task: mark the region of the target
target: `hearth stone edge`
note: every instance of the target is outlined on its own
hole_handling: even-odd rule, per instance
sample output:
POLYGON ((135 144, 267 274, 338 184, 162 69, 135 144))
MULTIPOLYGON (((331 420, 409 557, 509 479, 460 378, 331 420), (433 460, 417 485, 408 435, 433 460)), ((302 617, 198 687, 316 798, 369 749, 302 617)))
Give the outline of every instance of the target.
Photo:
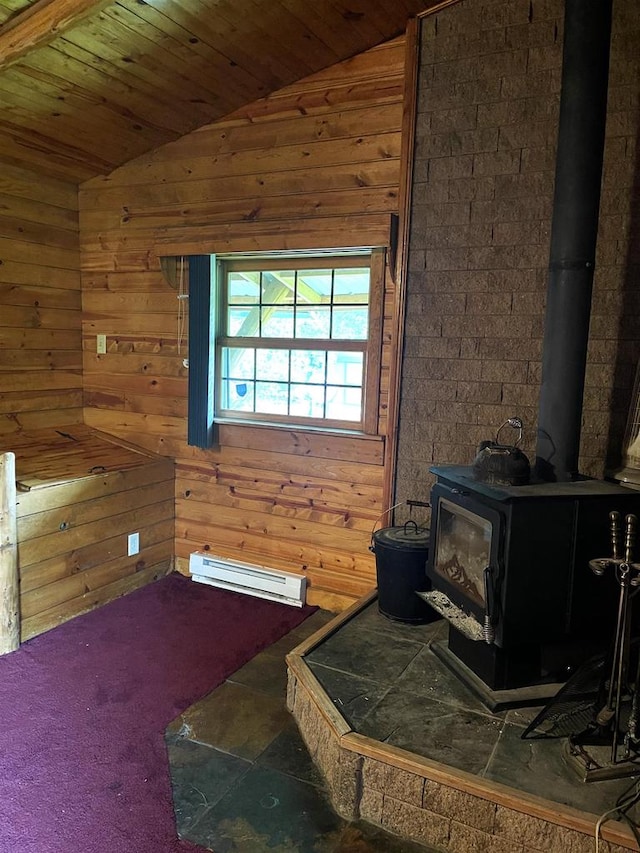
MULTIPOLYGON (((287 703, 309 752, 326 781, 333 807, 347 820, 363 819, 403 838, 451 853, 467 853, 471 850, 513 853, 592 853, 598 816, 556 803, 462 771, 362 735, 353 730, 339 712, 305 661, 304 657, 376 598, 375 590, 343 612, 287 655, 288 680, 287 703)), ((627 825, 619 822, 608 822, 601 828, 601 853, 622 853, 639 850, 627 825)))

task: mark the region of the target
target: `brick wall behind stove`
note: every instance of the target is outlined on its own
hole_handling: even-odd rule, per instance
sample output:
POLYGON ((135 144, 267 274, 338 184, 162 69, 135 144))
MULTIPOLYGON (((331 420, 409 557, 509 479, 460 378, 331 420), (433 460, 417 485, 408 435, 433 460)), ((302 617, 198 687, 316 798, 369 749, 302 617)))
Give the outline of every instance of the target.
MULTIPOLYGON (((471 464, 480 440, 493 437, 499 424, 511 415, 521 415, 526 425, 526 452, 534 457, 561 77, 563 12, 562 0, 467 0, 422 20, 418 102, 407 285, 407 313, 402 374, 396 500, 424 499, 433 480, 427 469, 434 464, 471 464)), ((581 472, 598 477, 619 455, 635 371, 639 333, 638 263, 640 259, 637 142, 639 124, 640 16, 638 0, 615 0, 605 158, 581 445, 581 472)))

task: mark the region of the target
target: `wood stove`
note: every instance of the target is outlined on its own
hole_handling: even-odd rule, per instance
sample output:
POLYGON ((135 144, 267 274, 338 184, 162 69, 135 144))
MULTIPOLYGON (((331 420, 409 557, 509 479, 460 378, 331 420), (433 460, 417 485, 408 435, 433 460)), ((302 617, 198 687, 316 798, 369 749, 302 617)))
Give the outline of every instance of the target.
POLYGON ((446 466, 431 468, 437 479, 431 491, 431 542, 427 571, 432 587, 428 601, 449 619, 448 652, 492 691, 503 691, 562 681, 591 654, 603 649, 614 631, 617 594, 617 585, 604 583, 589 569, 589 559, 611 553, 609 513, 615 509, 623 516, 640 511, 640 494, 615 483, 586 478, 568 482, 536 482, 523 486, 500 486, 475 481, 470 467, 446 466))

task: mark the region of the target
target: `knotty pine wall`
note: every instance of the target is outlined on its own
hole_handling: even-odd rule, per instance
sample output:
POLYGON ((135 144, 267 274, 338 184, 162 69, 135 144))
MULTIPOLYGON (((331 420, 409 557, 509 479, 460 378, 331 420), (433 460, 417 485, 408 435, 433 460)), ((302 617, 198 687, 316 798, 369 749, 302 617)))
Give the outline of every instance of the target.
POLYGON ((35 174, 8 164, 2 164, 0 175, 0 434, 55 425, 66 425, 82 422, 82 388, 81 301, 79 262, 79 236, 77 186, 35 174))
POLYGON ((80 190, 82 266, 85 423, 176 459, 176 551, 178 568, 187 571, 189 553, 201 550, 306 574, 310 582, 309 600, 339 609, 375 586, 375 565, 369 546, 372 531, 383 510, 386 414, 395 305, 393 281, 387 274, 378 435, 365 437, 249 426, 221 426, 219 448, 207 452, 186 446, 187 382, 186 341, 178 342, 176 293, 160 274, 159 256, 193 253, 388 244, 391 214, 398 210, 405 39, 399 38, 304 80, 99 179, 88 180, 80 190), (107 354, 96 353, 96 335, 107 335, 107 354))

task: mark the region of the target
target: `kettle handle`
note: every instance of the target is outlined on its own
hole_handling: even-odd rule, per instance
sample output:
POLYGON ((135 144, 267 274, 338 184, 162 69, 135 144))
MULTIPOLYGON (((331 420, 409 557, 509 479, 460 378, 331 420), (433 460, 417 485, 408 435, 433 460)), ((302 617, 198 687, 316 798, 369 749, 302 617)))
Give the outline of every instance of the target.
POLYGON ((495 444, 500 445, 499 438, 500 433, 504 427, 508 426, 518 430, 518 437, 512 447, 518 447, 522 440, 523 436, 523 423, 520 417, 515 416, 509 418, 502 423, 498 429, 496 435, 495 444))

